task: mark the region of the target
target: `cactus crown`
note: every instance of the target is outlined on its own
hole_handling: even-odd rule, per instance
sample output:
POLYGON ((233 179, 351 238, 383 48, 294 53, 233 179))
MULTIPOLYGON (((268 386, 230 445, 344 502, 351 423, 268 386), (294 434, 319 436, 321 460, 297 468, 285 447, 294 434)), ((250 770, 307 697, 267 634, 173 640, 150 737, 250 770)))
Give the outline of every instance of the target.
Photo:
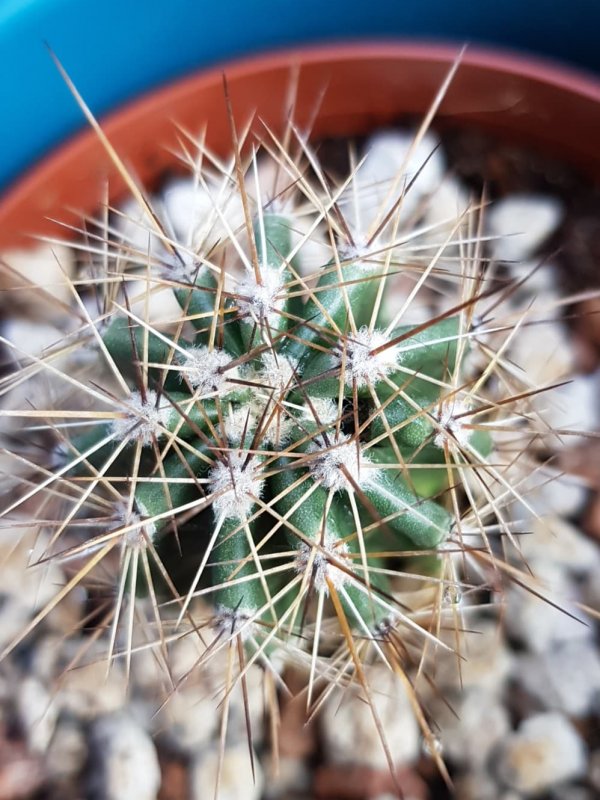
POLYGON ((374 656, 401 670, 411 659, 411 642, 428 640, 441 646, 441 619, 447 597, 458 597, 469 572, 490 574, 495 564, 493 533, 513 535, 502 506, 519 497, 520 468, 529 455, 509 439, 535 441, 537 424, 526 403, 533 387, 503 353, 515 330, 515 322, 497 323, 494 311, 515 288, 488 272, 481 256, 480 205, 470 203, 456 219, 423 226, 399 175, 392 175, 384 190, 360 182, 360 168, 337 183, 327 179, 310 147, 299 138, 295 154, 270 137, 223 165, 199 145, 200 157, 186 155, 196 186, 188 230, 171 230, 169 218, 142 202, 144 217, 124 235, 118 217, 87 238, 84 267, 92 273, 72 292, 80 327, 28 366, 29 376, 52 385, 53 402, 39 412, 55 442, 51 465, 29 464, 38 474, 5 509, 4 516, 37 498, 41 519, 52 515, 48 556, 76 566, 61 596, 119 554, 110 649, 132 655, 135 613, 123 614, 125 604, 148 603, 163 643, 166 624, 216 632, 206 654, 239 645, 240 674, 250 662, 275 670, 275 654, 287 654, 310 667, 310 687, 319 679, 343 686, 355 674, 366 689, 362 664, 374 656), (445 295, 434 314, 426 304, 445 295), (165 305, 171 320, 156 320, 165 305), (420 606, 420 588, 432 590, 420 606), (126 616, 124 644, 118 623, 126 616), (198 597, 206 601, 198 619, 198 597))

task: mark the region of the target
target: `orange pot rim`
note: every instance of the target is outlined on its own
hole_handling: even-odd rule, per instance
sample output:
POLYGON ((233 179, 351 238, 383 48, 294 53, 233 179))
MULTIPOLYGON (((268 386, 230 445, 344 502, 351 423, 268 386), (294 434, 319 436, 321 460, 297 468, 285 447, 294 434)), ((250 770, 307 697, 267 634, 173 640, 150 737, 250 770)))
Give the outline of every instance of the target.
MULTIPOLYGON (((230 84, 242 78, 252 77, 256 80, 274 70, 289 69, 295 66, 328 65, 350 60, 365 63, 375 59, 406 60, 450 66, 459 55, 462 46, 436 42, 397 41, 348 42, 283 49, 230 61, 205 69, 153 89, 99 119, 109 140, 117 133, 135 125, 137 120, 162 113, 167 100, 171 106, 180 102, 191 94, 221 83, 225 74, 230 84)), ((467 47, 460 59, 460 69, 474 68, 552 86, 600 106, 600 79, 570 66, 564 66, 543 58, 521 54, 498 48, 467 47)), ((22 218, 22 210, 41 188, 60 178, 69 162, 100 145, 95 133, 90 128, 74 135, 31 167, 0 196, 0 249, 6 249, 6 238, 2 228, 16 218, 22 218)))

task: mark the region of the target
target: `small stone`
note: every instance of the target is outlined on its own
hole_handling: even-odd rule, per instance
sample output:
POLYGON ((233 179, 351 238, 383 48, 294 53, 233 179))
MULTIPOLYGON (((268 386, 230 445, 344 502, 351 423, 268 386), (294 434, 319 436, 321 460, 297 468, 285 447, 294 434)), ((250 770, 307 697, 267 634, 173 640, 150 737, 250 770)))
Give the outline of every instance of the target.
POLYGON ((158 800, 181 800, 188 797, 188 772, 186 760, 171 756, 171 754, 159 753, 160 765, 162 776, 162 781, 158 800))
POLYGON ((47 776, 42 756, 29 754, 23 743, 8 737, 3 726, 0 730, 0 800, 28 800, 33 796, 37 796, 37 792, 44 786, 47 780, 47 776))
POLYGON ((355 176, 356 190, 350 186, 343 198, 343 210, 354 231, 364 235, 377 218, 382 218, 394 205, 401 194, 414 179, 400 206, 400 218, 405 221, 414 213, 421 199, 435 190, 442 180, 445 167, 443 156, 439 148, 439 142, 433 134, 427 133, 408 157, 414 141, 414 134, 383 130, 371 137, 365 147, 366 158, 355 176), (388 196, 393 187, 393 193, 388 196))
POLYGON ((44 753, 54 733, 58 714, 58 709, 57 705, 43 684, 34 677, 26 677, 18 683, 16 690, 16 710, 18 722, 25 736, 29 749, 34 752, 44 753))
POLYGON ((424 224, 436 226, 429 236, 442 243, 469 205, 469 199, 467 191, 457 178, 452 176, 447 176, 437 185, 432 182, 430 190, 432 192, 426 207, 424 224))
POLYGON ((220 721, 220 714, 214 695, 207 686, 185 685, 170 695, 170 697, 152 721, 154 733, 179 755, 191 756, 210 743, 216 732, 220 721))
POLYGON ((592 790, 582 786, 565 786, 555 789, 552 793, 551 800, 597 800, 597 795, 592 790))
POLYGON ((576 338, 582 345, 584 349, 583 353, 586 358, 586 362, 585 366, 590 370, 598 367, 600 360, 600 297, 592 297, 583 301, 576 306, 574 312, 574 324, 576 338))
POLYGON ((569 579, 560 565, 549 561, 540 561, 535 564, 534 570, 535 578, 532 582, 532 588, 543 596, 541 598, 523 588, 511 585, 506 594, 506 612, 505 617, 507 630, 531 652, 540 653, 548 651, 562 643, 579 640, 590 640, 593 636, 593 625, 590 620, 575 604, 578 599, 576 588, 569 579))
POLYGON ((572 573, 583 576, 591 572, 597 573, 600 568, 600 547, 583 534, 576 526, 556 515, 549 515, 542 518, 534 519, 531 532, 518 537, 519 544, 524 557, 531 566, 539 561, 551 561, 559 564, 565 569, 572 573))
POLYGON ((312 776, 306 761, 302 759, 285 756, 279 757, 276 763, 272 762, 269 756, 262 759, 265 770, 265 800, 276 800, 298 794, 309 793, 311 784, 312 776))
MULTIPOLYGON (((171 286, 164 288, 159 288, 156 283, 150 283, 148 290, 146 282, 140 281, 128 284, 128 296, 132 313, 144 320, 148 325, 159 326, 176 323, 183 315, 182 309, 177 300, 171 286)), ((159 331, 164 334, 164 329, 159 331)))
MULTIPOLYGON (((600 498, 596 493, 591 499, 591 501, 586 510, 582 525, 587 534, 594 540, 600 543, 600 498)), ((600 597, 600 592, 598 592, 598 597, 600 597)))
POLYGON ((178 179, 168 183, 163 192, 162 198, 165 211, 165 215, 180 241, 193 250, 201 246, 206 253, 210 250, 210 245, 230 237, 226 227, 235 232, 243 222, 243 212, 239 193, 228 188, 226 183, 206 189, 189 179, 178 179), (215 210, 215 206, 219 208, 227 222, 225 224, 215 210))
POLYGON ((600 749, 595 751, 590 755, 589 764, 589 769, 588 771, 589 781, 592 787, 600 793, 600 749))
MULTIPOLYGON (((59 685, 60 690, 59 699, 61 709, 82 720, 87 720, 119 710, 125 704, 127 696, 127 682, 120 664, 114 662, 108 670, 106 661, 100 660, 72 668, 61 677, 59 685)), ((75 640, 74 644, 80 646, 75 640)))
POLYGON ((522 657, 515 672, 516 677, 530 695, 537 698, 547 709, 561 711, 570 716, 581 717, 593 711, 595 705, 600 698, 600 656, 594 642, 575 640, 553 648, 549 652, 533 656, 522 657))
MULTIPOLYGON (((54 350, 56 346, 60 344, 64 337, 64 333, 51 324, 45 324, 40 321, 33 324, 30 319, 23 317, 7 317, 2 324, 2 335, 14 345, 7 348, 10 357, 17 366, 28 362, 28 356, 39 358, 49 350, 54 350)), ((61 364, 61 358, 57 357, 52 360, 53 365, 60 368, 61 364)))
POLYGON ((518 495, 526 501, 516 500, 509 505, 511 519, 520 521, 518 530, 531 531, 534 525, 535 517, 532 512, 543 518, 547 516, 556 517, 572 517, 584 510, 589 493, 584 481, 575 475, 562 474, 551 467, 540 468, 525 474, 526 464, 524 463, 509 472, 513 486, 518 486, 518 495))
POLYGON ((507 710, 497 697, 481 689, 472 689, 465 692, 456 703, 451 703, 457 715, 451 714, 447 706, 441 706, 442 714, 436 714, 435 718, 440 730, 443 756, 456 764, 468 765, 470 769, 483 768, 495 746, 503 739, 510 729, 510 719, 507 710))
POLYGON ((378 770, 371 767, 348 764, 343 766, 323 765, 316 770, 314 784, 314 797, 320 800, 361 800, 380 797, 384 794, 398 798, 398 786, 405 800, 428 800, 430 795, 426 784, 416 771, 408 767, 401 768, 393 776, 388 769, 378 770))
POLYGON ((38 560, 46 556, 49 539, 40 531, 39 527, 30 524, 30 520, 15 516, 12 521, 0 530, 0 563, 2 567, 2 591, 19 597, 25 606, 33 612, 39 610, 55 595, 57 588, 64 583, 64 577, 61 570, 56 565, 48 564, 34 566, 38 560))
POLYGON ((566 781, 579 778, 585 774, 587 761, 585 744, 572 724, 560 713, 546 713, 533 716, 525 720, 516 732, 507 738, 499 755, 497 766, 497 774, 504 784, 526 796, 533 796, 566 781))
POLYGON ((493 204, 487 216, 489 234, 497 238, 491 243, 495 259, 503 261, 519 261, 531 257, 538 249, 554 232, 561 223, 563 216, 563 208, 561 202, 552 197, 539 195, 518 195, 514 194, 493 204))
POLYGON ((61 321, 63 325, 67 314, 63 304, 70 305, 73 297, 68 281, 73 275, 75 264, 74 251, 66 245, 42 243, 33 248, 9 251, 2 254, 2 261, 8 268, 0 269, 0 301, 7 309, 9 314, 17 313, 27 316, 30 322, 35 319, 35 328, 43 321, 61 321))
POLYGON ((282 698, 280 716, 281 721, 280 726, 280 751, 285 757, 298 759, 308 757, 316 748, 316 728, 314 720, 306 722, 306 702, 303 693, 299 692, 295 696, 282 698))
POLYGON ((29 619, 30 615, 27 609, 22 603, 18 597, 2 592, 0 595, 0 647, 3 648, 10 645, 20 634, 23 630, 29 619))
MULTIPOLYGON (((361 693, 353 688, 347 688, 342 695, 332 694, 325 705, 320 719, 325 750, 328 761, 337 764, 346 764, 350 762, 378 769, 387 769, 388 763, 375 724, 371 709, 361 693)), ((374 665, 367 676, 371 690, 371 696, 382 726, 385 737, 396 765, 411 764, 419 754, 420 737, 418 724, 402 683, 394 673, 383 665, 374 665)))
MULTIPOLYGON (((65 581, 64 574, 55 562, 36 566, 36 562, 45 555, 48 537, 35 526, 31 526, 27 520, 16 517, 0 531, 0 562, 2 573, 2 583, 0 595, 0 644, 7 646, 21 633, 27 621, 50 601, 65 581)), ((48 628, 54 627, 63 633, 77 623, 82 597, 72 594, 45 619, 44 626, 48 628)))
POLYGON ((138 800, 155 800, 160 786, 161 776, 157 754, 151 739, 145 731, 133 720, 125 714, 116 714, 99 718, 92 724, 89 735, 89 743, 88 782, 89 796, 95 800, 130 800, 134 797, 138 800))
MULTIPOLYGON (((263 773, 259 760, 254 755, 254 778, 247 744, 225 749, 220 772, 218 796, 219 800, 258 800, 262 794, 264 783, 263 773)), ((219 766, 219 750, 213 747, 205 751, 190 762, 189 783, 189 794, 190 800, 203 800, 214 795, 216 786, 219 766)))
POLYGON ((463 659, 458 665, 457 655, 447 654, 441 659, 436 674, 436 683, 446 688, 457 689, 461 687, 465 689, 479 689, 496 696, 501 692, 512 669, 512 656, 507 648, 498 624, 490 620, 473 620, 470 625, 470 630, 465 631, 461 636, 459 652, 463 659))
POLYGON ((140 206, 136 199, 130 198, 121 205, 115 219, 115 227, 119 234, 114 237, 116 243, 121 245, 119 253, 122 258, 133 261, 138 264, 146 264, 149 257, 156 256, 161 257, 165 252, 164 247, 155 232, 154 224, 151 218, 140 206))
POLYGON ((521 796, 512 792, 508 792, 500 788, 495 780, 487 771, 470 770, 458 776, 455 781, 454 786, 455 797, 461 800, 520 800, 521 796))
MULTIPOLYGON (((511 359, 522 371, 523 376, 529 385, 539 388, 552 385, 562 380, 571 378, 575 365, 575 352, 567 330, 562 322, 552 320, 547 307, 541 310, 536 306, 535 311, 529 310, 518 332, 510 341, 509 351, 511 359), (535 322, 541 315, 545 321, 541 323, 535 322)), ((554 403, 560 404, 560 396, 555 388, 533 396, 531 400, 536 410, 548 408, 554 403)), ((514 324, 518 321, 519 316, 515 315, 508 319, 514 324)))
POLYGON ((55 731, 48 748, 46 756, 47 767, 52 780, 64 782, 75 779, 82 771, 87 759, 88 751, 86 740, 82 729, 75 719, 63 715, 59 720, 55 731))
MULTIPOLYGON (((571 377, 568 383, 554 388, 545 396, 541 395, 542 400, 538 405, 539 413, 551 429, 559 432, 553 437, 552 432, 546 437, 550 443, 554 437, 553 447, 557 449, 563 447, 564 437, 560 434, 560 430, 580 431, 584 432, 596 430, 600 423, 600 405, 598 401, 599 382, 597 373, 591 375, 577 376, 571 377)), ((578 441, 572 437, 569 437, 569 441, 578 441)))
MULTIPOLYGON (((530 301, 532 297, 539 297, 542 303, 547 304, 548 300, 559 299, 558 270, 554 263, 545 261, 541 264, 539 259, 509 262, 506 266, 512 279, 520 284, 517 288, 518 297, 522 299, 517 303, 522 307, 526 297, 530 301)), ((558 316, 558 309, 550 312, 548 316, 553 317, 558 316)))

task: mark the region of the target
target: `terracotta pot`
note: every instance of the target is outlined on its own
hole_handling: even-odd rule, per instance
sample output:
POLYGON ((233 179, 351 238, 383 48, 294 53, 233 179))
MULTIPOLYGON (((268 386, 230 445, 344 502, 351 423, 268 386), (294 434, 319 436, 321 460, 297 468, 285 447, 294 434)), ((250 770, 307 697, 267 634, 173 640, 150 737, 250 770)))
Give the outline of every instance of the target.
MULTIPOLYGON (((317 101, 321 105, 313 129, 314 136, 360 134, 394 121, 402 114, 422 114, 431 102, 457 54, 456 47, 397 44, 348 45, 290 51, 247 60, 195 75, 139 100, 105 119, 102 127, 121 156, 145 185, 150 185, 177 162, 171 150, 178 148, 176 124, 194 132, 206 125, 208 147, 222 153, 229 149, 230 139, 222 79, 225 72, 234 111, 240 127, 256 112, 255 127, 260 130, 259 118, 277 131, 284 125, 292 74, 299 67, 299 86, 295 117, 300 128, 312 119, 317 101)), ((438 113, 438 123, 476 127, 509 142, 529 144, 539 152, 557 155, 600 181, 600 83, 577 73, 540 62, 499 53, 468 50, 438 113)), ((50 217, 72 224, 98 207, 108 177, 111 202, 119 201, 125 188, 95 134, 91 130, 66 144, 4 195, 0 204, 0 250, 29 243, 33 234, 57 234, 60 230, 50 217)))

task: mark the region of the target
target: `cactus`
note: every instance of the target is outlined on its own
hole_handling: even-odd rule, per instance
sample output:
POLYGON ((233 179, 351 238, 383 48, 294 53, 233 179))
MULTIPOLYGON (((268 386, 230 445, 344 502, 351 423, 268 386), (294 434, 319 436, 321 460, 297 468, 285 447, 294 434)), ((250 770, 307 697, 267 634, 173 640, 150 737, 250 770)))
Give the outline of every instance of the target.
MULTIPOLYGON (((50 533, 45 559, 71 566, 72 576, 7 651, 18 644, 74 587, 96 575, 102 563, 114 578, 114 606, 107 618, 109 656, 133 659, 138 605, 149 610, 157 648, 185 631, 212 632, 205 659, 228 649, 239 662, 238 677, 228 676, 224 697, 252 663, 274 674, 286 660, 306 665, 309 707, 318 686, 359 683, 370 698, 365 665, 377 658, 401 673, 428 648, 450 648, 440 631, 446 614, 461 626, 454 599, 477 579, 485 585, 500 570, 495 539, 513 539, 513 525, 502 509, 521 498, 519 470, 532 456, 541 428, 528 402, 537 390, 506 356, 505 349, 529 313, 525 307, 505 324, 494 311, 515 288, 486 269, 479 226, 482 204, 471 203, 455 221, 430 230, 413 226, 403 215, 403 193, 380 209, 367 228, 352 211, 358 184, 355 171, 333 185, 327 181, 311 148, 300 138, 294 151, 271 139, 234 153, 229 165, 219 164, 198 145, 202 158, 189 159, 198 193, 212 206, 185 237, 172 232, 159 208, 150 216, 144 199, 136 240, 119 235, 117 222, 95 220, 101 231, 80 246, 89 276, 72 285, 74 324, 63 341, 40 356, 23 357, 21 370, 3 380, 5 392, 30 383, 30 403, 6 413, 39 420, 48 457, 14 450, 22 478, 17 495, 4 502, 3 518, 30 509, 50 533), (424 296, 446 295, 445 309, 419 316, 414 310, 424 296), (156 296, 174 310, 169 324, 155 321, 156 296), (319 266, 307 270, 305 252, 317 241, 321 254, 319 266), (530 444, 516 453, 510 438, 530 444)), ((433 738, 427 719, 420 715, 427 741, 433 738)), ((4 342, 18 355, 18 343, 4 342)))

